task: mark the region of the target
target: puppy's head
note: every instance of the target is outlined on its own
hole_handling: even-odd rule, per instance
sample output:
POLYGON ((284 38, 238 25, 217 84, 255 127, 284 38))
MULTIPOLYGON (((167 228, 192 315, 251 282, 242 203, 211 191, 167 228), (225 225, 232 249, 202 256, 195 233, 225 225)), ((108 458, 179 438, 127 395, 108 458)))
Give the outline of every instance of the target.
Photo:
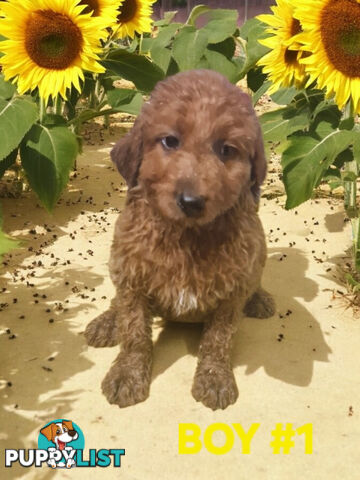
POLYGON ((143 190, 149 203, 170 221, 182 222, 187 226, 197 224, 202 225, 210 222, 236 204, 241 195, 252 195, 257 202, 266 171, 266 163, 260 127, 248 96, 218 73, 207 70, 196 70, 178 74, 159 83, 154 90, 149 102, 145 104, 130 133, 118 142, 110 154, 130 189, 138 184, 143 190))

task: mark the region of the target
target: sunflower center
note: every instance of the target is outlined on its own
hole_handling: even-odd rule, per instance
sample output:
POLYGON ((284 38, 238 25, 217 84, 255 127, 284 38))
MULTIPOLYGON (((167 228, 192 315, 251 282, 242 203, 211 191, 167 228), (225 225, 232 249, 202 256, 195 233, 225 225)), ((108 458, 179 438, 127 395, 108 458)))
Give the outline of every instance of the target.
POLYGON ((288 47, 285 52, 284 59, 286 64, 291 65, 296 64, 297 62, 298 51, 292 50, 291 51, 288 47))
POLYGON ((86 5, 86 8, 81 12, 84 13, 86 13, 85 14, 93 12, 92 16, 99 16, 100 12, 100 10, 98 0, 81 0, 79 4, 80 5, 86 5))
POLYGON ((125 0, 123 4, 119 7, 120 12, 118 16, 117 17, 118 23, 126 23, 132 20, 135 16, 138 8, 137 1, 138 0, 125 0))
POLYGON ((291 31, 291 36, 297 35, 298 33, 302 32, 302 29, 300 21, 297 19, 293 18, 292 20, 291 31))
POLYGON ((360 30, 355 29, 351 31, 349 31, 344 33, 342 37, 339 38, 342 48, 343 46, 344 51, 351 55, 359 55, 360 53, 360 30))
POLYGON ((360 77, 360 4, 353 0, 331 0, 324 8, 321 17, 320 28, 322 41, 329 60, 335 68, 350 78, 356 77, 360 77))
POLYGON ((27 52, 30 57, 38 66, 49 69, 62 70, 68 68, 78 56, 82 49, 83 41, 80 29, 74 24, 70 18, 63 14, 48 10, 40 10, 34 12, 28 20, 25 31, 25 47, 27 52))

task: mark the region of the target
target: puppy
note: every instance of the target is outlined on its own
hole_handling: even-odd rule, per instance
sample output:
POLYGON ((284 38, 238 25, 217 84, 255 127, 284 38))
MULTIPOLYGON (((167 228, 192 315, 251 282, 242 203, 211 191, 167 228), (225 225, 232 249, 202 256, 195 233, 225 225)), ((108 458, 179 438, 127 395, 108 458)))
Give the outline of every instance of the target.
POLYGON ((110 261, 110 273, 117 292, 110 309, 91 322, 85 332, 88 344, 97 347, 121 345, 121 351, 102 383, 103 392, 110 403, 125 407, 145 400, 149 394, 152 360, 152 316, 160 316, 169 321, 203 322, 203 331, 199 347, 198 362, 192 388, 193 397, 212 409, 223 409, 237 400, 238 391, 230 361, 231 345, 237 321, 243 310, 249 316, 265 318, 274 314, 274 303, 271 297, 260 285, 266 254, 265 236, 257 213, 261 185, 265 178, 266 166, 261 130, 249 97, 220 74, 209 70, 194 70, 171 76, 157 85, 130 132, 116 144, 111 153, 111 157, 128 186, 127 205, 116 223, 110 261))
POLYGON ((40 431, 47 439, 55 444, 57 449, 62 450, 66 447, 68 443, 73 441, 78 438, 78 434, 74 428, 72 422, 64 419, 61 423, 53 422, 46 427, 40 430, 40 431))
MULTIPOLYGON (((57 450, 61 451, 65 450, 69 453, 74 449, 67 445, 78 438, 78 432, 74 428, 72 422, 68 420, 63 420, 60 422, 53 422, 39 431, 47 438, 47 440, 55 444, 55 447, 49 447, 47 452, 51 453, 57 450)), ((66 462, 63 460, 57 463, 51 455, 47 463, 52 468, 63 467, 72 468, 75 464, 74 458, 68 458, 66 462)))

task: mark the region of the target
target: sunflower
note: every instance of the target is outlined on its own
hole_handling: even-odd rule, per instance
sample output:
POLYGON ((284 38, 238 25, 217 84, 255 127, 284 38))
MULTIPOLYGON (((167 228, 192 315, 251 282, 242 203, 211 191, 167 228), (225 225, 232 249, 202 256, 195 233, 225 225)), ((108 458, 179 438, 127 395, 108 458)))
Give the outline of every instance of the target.
POLYGON ((97 61, 98 44, 100 38, 106 38, 107 34, 106 30, 107 22, 101 17, 92 17, 90 13, 83 14, 84 6, 79 5, 79 0, 11 0, 2 3, 1 7, 5 18, 0 18, 0 34, 7 38, 0 43, 0 50, 5 54, 0 60, 6 80, 12 79, 17 83, 19 94, 34 90, 38 86, 40 96, 47 101, 51 95, 54 99, 59 93, 66 100, 66 90, 74 85, 77 90, 81 91, 79 79, 84 80, 83 70, 100 73, 105 70, 97 61))
POLYGON ((79 5, 84 5, 85 7, 81 13, 90 13, 94 17, 101 17, 108 22, 108 26, 111 26, 115 24, 117 19, 119 5, 123 2, 120 0, 80 0, 79 5))
POLYGON ((299 40, 304 44, 304 48, 312 52, 311 56, 301 60, 309 74, 309 83, 316 80, 319 88, 326 88, 327 97, 335 95, 335 100, 340 109, 352 98, 355 113, 360 113, 360 2, 356 0, 301 0, 295 14, 302 24, 304 32, 299 36, 299 40))
POLYGON ((268 14, 256 16, 258 19, 271 26, 265 32, 273 34, 259 42, 272 50, 263 56, 257 64, 263 67, 264 73, 267 73, 272 85, 269 90, 270 94, 275 92, 281 87, 287 87, 293 85, 300 87, 304 84, 305 78, 305 67, 299 63, 300 58, 307 54, 300 49, 301 45, 297 40, 297 36, 302 30, 299 20, 294 17, 295 4, 294 0, 277 0, 277 5, 271 8, 273 15, 268 14))
POLYGON ((118 9, 117 24, 118 22, 117 28, 115 28, 115 36, 119 38, 123 38, 127 36, 133 38, 136 33, 151 32, 152 18, 151 20, 152 10, 152 5, 157 0, 122 0, 121 4, 118 9))

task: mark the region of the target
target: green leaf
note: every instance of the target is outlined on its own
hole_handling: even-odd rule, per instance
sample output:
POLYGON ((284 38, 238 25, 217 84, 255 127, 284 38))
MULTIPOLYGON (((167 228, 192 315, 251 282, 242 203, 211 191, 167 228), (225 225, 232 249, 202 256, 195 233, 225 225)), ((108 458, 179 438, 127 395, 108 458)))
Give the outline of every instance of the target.
POLYGON ((41 202, 49 212, 53 209, 68 181, 69 174, 74 164, 78 151, 78 144, 75 136, 67 127, 58 127, 48 128, 38 124, 33 126, 21 145, 20 150, 22 164, 30 184, 33 189, 37 194, 41 202))
POLYGON ((26 97, 17 97, 7 101, 0 98, 0 136, 1 140, 0 145, 0 160, 1 160, 8 156, 19 144, 25 135, 38 118, 38 109, 37 105, 26 97))
POLYGON ((101 84, 104 88, 107 91, 115 88, 114 86, 114 82, 118 80, 121 80, 121 77, 117 75, 110 75, 108 76, 101 76, 100 79, 101 84))
POLYGON ((346 162, 350 162, 354 160, 354 156, 352 148, 347 148, 347 149, 343 151, 338 155, 337 156, 335 160, 331 166, 334 166, 338 168, 338 169, 343 167, 346 162))
POLYGON ((291 88, 282 88, 278 90, 278 91, 271 95, 271 98, 276 104, 281 105, 286 105, 290 103, 296 96, 298 94, 298 90, 294 87, 289 87, 291 88))
POLYGON ((270 87, 272 83, 270 81, 266 81, 268 82, 263 83, 263 85, 256 91, 252 97, 253 106, 254 105, 256 105, 260 98, 267 92, 270 87))
POLYGON ((2 217, 2 213, 0 208, 0 261, 2 260, 2 256, 7 253, 11 250, 18 247, 21 243, 12 238, 5 234, 2 230, 2 223, 3 225, 2 217))
POLYGON ((117 49, 109 54, 106 60, 101 62, 107 69, 125 79, 134 83, 137 89, 143 92, 148 93, 152 91, 158 81, 162 80, 164 77, 164 72, 156 65, 144 56, 130 53, 123 49, 117 49))
POLYGON ((137 52, 136 51, 139 46, 140 41, 140 37, 136 36, 135 36, 133 40, 131 42, 130 46, 127 47, 127 51, 131 53, 137 52))
POLYGON ((55 114, 47 113, 44 117, 43 122, 42 122, 45 126, 49 127, 58 126, 66 126, 67 122, 65 118, 63 116, 59 114, 55 114))
POLYGON ((310 198, 314 189, 320 182, 324 174, 340 153, 348 148, 354 142, 354 133, 346 130, 335 130, 323 139, 319 141, 313 137, 301 135, 297 136, 295 135, 290 138, 290 145, 283 154, 282 160, 283 172, 283 178, 287 195, 286 209, 294 208, 310 198))
POLYGON ((6 157, 2 160, 0 162, 0 179, 1 179, 7 169, 15 163, 17 156, 18 152, 18 148, 17 148, 6 157))
POLYGON ((18 247, 21 243, 19 242, 5 234, 0 227, 0 260, 2 260, 2 256, 7 253, 11 250, 18 247))
POLYGON ((360 126, 359 124, 355 124, 354 129, 354 133, 355 139, 354 137, 353 151, 354 157, 359 167, 360 165, 360 126))
POLYGON ((196 67, 203 55, 204 55, 208 40, 207 34, 202 30, 198 30, 191 26, 185 26, 174 39, 173 48, 173 57, 177 63, 181 71, 197 68, 196 67))
POLYGON ((267 25, 256 18, 252 18, 243 25, 240 30, 240 36, 247 41, 246 47, 246 51, 247 59, 244 69, 244 73, 246 73, 250 70, 255 67, 260 58, 262 58, 270 49, 260 44, 258 41, 265 38, 270 35, 266 32, 268 25, 267 25))
POLYGON ((165 47, 163 48, 154 48, 151 52, 151 57, 154 63, 165 73, 168 71, 172 57, 171 50, 165 47))
POLYGON ((81 91, 83 97, 88 97, 94 92, 95 88, 96 81, 92 74, 86 71, 85 75, 85 79, 82 85, 81 91))
POLYGON ((182 27, 182 23, 173 23, 168 26, 162 29, 154 40, 152 45, 151 50, 159 48, 163 48, 169 46, 175 35, 178 30, 182 27))
POLYGON ((208 11, 203 15, 207 21, 206 25, 200 30, 204 31, 207 35, 209 43, 214 44, 222 42, 226 39, 234 34, 237 29, 238 14, 238 10, 220 9, 216 9, 208 11))
POLYGON ((260 122, 261 124, 265 142, 269 141, 280 142, 287 139, 288 136, 297 131, 302 130, 308 126, 309 120, 307 112, 303 112, 295 115, 289 108, 284 108, 269 112, 268 112, 260 116, 260 122))
POLYGON ((247 85, 253 92, 257 92, 260 89, 267 77, 266 74, 263 73, 261 68, 254 68, 249 71, 247 75, 247 85))
POLYGON ((13 96, 16 91, 16 86, 13 84, 9 82, 4 80, 4 78, 3 74, 0 74, 0 98, 2 98, 6 100, 8 100, 13 97, 13 96))
POLYGON ((311 117, 310 131, 315 132, 320 138, 324 138, 327 135, 333 130, 338 128, 340 124, 341 117, 341 113, 336 105, 332 102, 326 101, 328 100, 324 100, 319 102, 312 114, 311 117))
POLYGON ((165 12, 164 15, 163 19, 162 19, 158 21, 154 22, 154 26, 159 27, 161 27, 169 25, 177 13, 177 11, 167 11, 169 12, 165 12))
POLYGON ((186 24, 193 26, 195 26, 196 20, 202 15, 212 10, 211 8, 205 5, 197 5, 191 11, 187 21, 186 20, 186 24))
POLYGON ((340 122, 339 127, 342 131, 344 129, 348 130, 352 130, 353 129, 355 124, 355 121, 354 117, 350 117, 345 119, 340 122))
MULTIPOLYGON (((360 290, 360 284, 350 273, 346 273, 345 276, 346 279, 349 285, 352 287, 354 293, 360 290)), ((359 271, 358 269, 357 271, 359 271)))
POLYGON ((135 90, 123 89, 114 89, 107 92, 108 101, 111 107, 116 110, 134 115, 138 115, 140 113, 143 102, 143 98, 141 94, 135 90))
POLYGON ((206 49, 205 52, 205 57, 208 62, 211 69, 220 72, 230 80, 230 82, 235 82, 237 75, 237 70, 236 66, 223 55, 221 53, 213 51, 206 49))
POLYGON ((207 50, 215 51, 225 56, 228 60, 232 60, 233 57, 235 53, 236 47, 235 41, 233 37, 230 37, 225 40, 221 42, 214 44, 209 44, 207 48, 209 49, 207 50))
POLYGON ((139 43, 140 47, 139 49, 139 53, 143 55, 148 53, 150 50, 154 42, 154 39, 150 37, 146 37, 140 42, 139 43))
POLYGON ((169 67, 170 62, 171 58, 171 51, 168 47, 173 39, 176 32, 182 25, 178 23, 173 23, 175 24, 171 24, 160 31, 158 35, 154 40, 150 50, 150 54, 153 61, 166 73, 169 67))
POLYGON ((174 75, 179 72, 179 68, 177 63, 176 62, 172 56, 170 62, 166 75, 167 76, 169 76, 174 75))

